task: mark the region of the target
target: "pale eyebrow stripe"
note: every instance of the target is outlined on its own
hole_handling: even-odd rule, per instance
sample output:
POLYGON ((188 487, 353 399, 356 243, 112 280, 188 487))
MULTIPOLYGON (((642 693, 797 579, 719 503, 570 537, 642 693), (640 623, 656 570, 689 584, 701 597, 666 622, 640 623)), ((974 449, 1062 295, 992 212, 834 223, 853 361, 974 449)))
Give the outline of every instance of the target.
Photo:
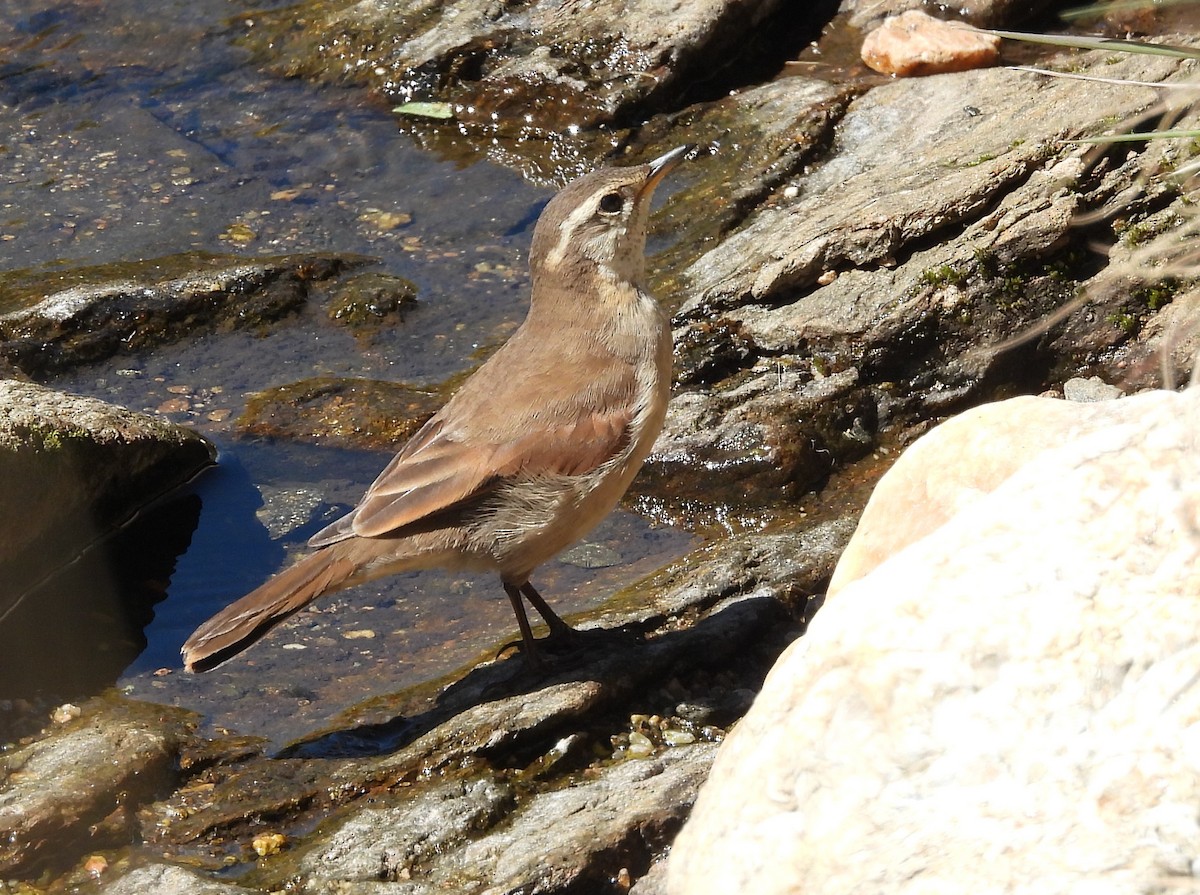
POLYGON ((548 264, 555 266, 560 264, 576 231, 581 224, 593 215, 593 203, 589 201, 575 209, 567 218, 560 230, 559 240, 547 257, 548 264))

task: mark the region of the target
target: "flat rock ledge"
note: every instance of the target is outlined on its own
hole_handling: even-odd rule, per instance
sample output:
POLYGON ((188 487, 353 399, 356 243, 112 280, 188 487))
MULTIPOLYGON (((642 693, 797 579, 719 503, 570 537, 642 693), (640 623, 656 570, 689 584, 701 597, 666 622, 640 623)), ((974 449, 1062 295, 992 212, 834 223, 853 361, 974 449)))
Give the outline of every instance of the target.
MULTIPOLYGON (((1071 142, 1133 117, 1159 100, 1150 87, 1051 78, 1003 68, 887 82, 848 100, 809 90, 802 76, 744 92, 701 114, 688 126, 705 134, 704 119, 731 120, 736 105, 751 121, 762 107, 806 136, 802 169, 779 174, 747 216, 670 281, 685 300, 674 318, 680 384, 643 481, 650 492, 696 506, 739 502, 713 489, 713 469, 753 508, 779 506, 822 487, 829 476, 881 448, 904 444, 931 421, 1004 394, 1042 391, 1074 375, 1097 375, 1130 390, 1158 383, 1154 349, 1183 314, 1171 304, 1186 287, 1137 281, 1129 260, 1154 234, 1185 234, 1189 202, 1153 172, 1179 163, 1178 148, 1160 144, 1114 158, 1071 142), (1093 253, 1079 215, 1097 207, 1123 213, 1128 224, 1102 226, 1107 255, 1093 253), (815 121, 824 138, 808 138, 815 121)), ((1048 65, 1133 81, 1177 80, 1185 73, 1175 62, 1079 52, 1048 61, 1048 65)), ((735 171, 729 183, 754 183, 747 171, 735 171)), ((1191 360, 1174 364, 1185 375, 1191 360)))

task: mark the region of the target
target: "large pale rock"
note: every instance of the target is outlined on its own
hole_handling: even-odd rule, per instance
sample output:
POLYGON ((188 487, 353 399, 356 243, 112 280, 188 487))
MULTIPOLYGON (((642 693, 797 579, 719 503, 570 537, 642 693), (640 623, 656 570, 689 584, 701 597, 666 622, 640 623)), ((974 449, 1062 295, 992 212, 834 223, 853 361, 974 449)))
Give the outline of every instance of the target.
MULTIPOLYGON (((1200 689, 1196 685, 1200 648, 1200 467, 1195 435, 1200 393, 1155 392, 1101 404, 1067 405, 1019 400, 974 414, 977 430, 937 429, 926 440, 984 444, 1003 435, 1035 408, 1062 421, 1025 450, 1030 459, 986 496, 970 495, 944 525, 842 588, 774 668, 752 710, 728 738, 671 857, 669 892, 691 895, 724 892, 1062 892, 1199 891, 1200 689)), ((913 501, 900 510, 919 516, 926 504, 913 501)), ((931 452, 923 462, 946 464, 931 452)))
POLYGON ((920 439, 909 448, 876 486, 851 540, 838 563, 826 594, 831 597, 851 582, 866 575, 886 559, 942 526, 959 512, 989 494, 1049 446, 1076 439, 1112 425, 1114 418, 1127 415, 1132 404, 1086 404, 1028 396, 983 406, 957 416, 941 425, 934 436, 920 439))

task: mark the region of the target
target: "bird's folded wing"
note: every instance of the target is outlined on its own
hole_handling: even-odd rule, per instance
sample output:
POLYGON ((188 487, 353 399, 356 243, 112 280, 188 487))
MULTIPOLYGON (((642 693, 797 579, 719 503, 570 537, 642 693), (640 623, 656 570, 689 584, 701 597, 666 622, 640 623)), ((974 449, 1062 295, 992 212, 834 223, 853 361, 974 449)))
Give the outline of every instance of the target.
POLYGON ((532 431, 502 443, 460 443, 438 430, 427 437, 424 429, 397 455, 371 486, 356 509, 312 538, 309 546, 320 547, 351 536, 379 537, 397 533, 400 529, 480 495, 509 479, 585 475, 613 457, 628 443, 632 411, 624 408, 591 414, 571 423, 532 431))

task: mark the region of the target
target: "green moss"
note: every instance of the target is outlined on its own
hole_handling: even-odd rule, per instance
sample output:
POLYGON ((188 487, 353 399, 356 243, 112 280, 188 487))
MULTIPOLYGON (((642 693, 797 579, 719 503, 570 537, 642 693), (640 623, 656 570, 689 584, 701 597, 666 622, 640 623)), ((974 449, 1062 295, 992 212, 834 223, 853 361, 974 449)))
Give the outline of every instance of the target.
POLYGON ((920 278, 921 282, 934 288, 939 288, 946 285, 960 285, 967 280, 967 273, 949 264, 944 264, 938 267, 929 269, 923 272, 920 278))
POLYGON ((1128 335, 1134 333, 1137 328, 1137 319, 1134 315, 1123 312, 1115 312, 1106 316, 1106 322, 1116 326, 1128 335))
POLYGON ((1180 289, 1180 284, 1171 277, 1158 283, 1135 289, 1131 294, 1131 298, 1138 306, 1143 306, 1150 311, 1157 311, 1171 302, 1180 289))
POLYGON ((960 162, 959 166, 963 168, 970 168, 978 166, 994 160, 999 156, 995 153, 983 153, 973 159, 960 162))
POLYGON ((90 441, 89 433, 82 428, 68 427, 34 426, 25 430, 24 435, 25 443, 38 453, 54 453, 61 452, 74 445, 90 441))
POLYGON ((1180 222, 1178 217, 1173 214, 1167 214, 1154 217, 1134 223, 1114 226, 1114 230, 1118 233, 1122 242, 1131 247, 1144 245, 1166 232, 1176 227, 1180 222))
POLYGON ((974 260, 980 275, 986 278, 990 278, 994 277, 998 274, 1000 265, 997 258, 994 253, 989 250, 980 248, 974 250, 974 260))

